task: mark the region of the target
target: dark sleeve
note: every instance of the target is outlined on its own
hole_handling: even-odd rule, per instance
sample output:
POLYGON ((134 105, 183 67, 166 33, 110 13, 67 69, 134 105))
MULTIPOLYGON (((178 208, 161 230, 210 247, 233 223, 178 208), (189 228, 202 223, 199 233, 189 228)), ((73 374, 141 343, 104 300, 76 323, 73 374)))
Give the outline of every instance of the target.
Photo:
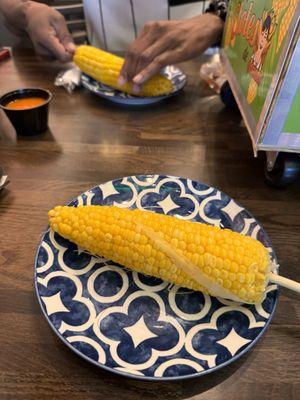
POLYGON ((217 15, 225 22, 226 17, 227 13, 228 6, 229 0, 212 0, 209 5, 209 6, 206 10, 206 12, 210 12, 215 14, 217 15))

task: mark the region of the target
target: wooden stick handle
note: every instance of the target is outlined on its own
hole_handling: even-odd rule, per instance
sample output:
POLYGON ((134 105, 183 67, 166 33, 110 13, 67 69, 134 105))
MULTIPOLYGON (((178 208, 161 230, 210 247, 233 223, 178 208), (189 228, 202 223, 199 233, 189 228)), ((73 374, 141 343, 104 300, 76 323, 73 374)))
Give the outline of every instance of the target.
POLYGON ((270 273, 270 281, 284 287, 289 289, 298 293, 300 293, 300 283, 297 282, 273 273, 270 273))

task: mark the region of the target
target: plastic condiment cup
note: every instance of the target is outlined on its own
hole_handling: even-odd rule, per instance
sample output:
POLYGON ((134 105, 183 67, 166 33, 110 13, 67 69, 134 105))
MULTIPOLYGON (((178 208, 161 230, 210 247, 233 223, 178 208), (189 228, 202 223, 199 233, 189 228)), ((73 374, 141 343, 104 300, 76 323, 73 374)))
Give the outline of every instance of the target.
POLYGON ((2 108, 16 130, 17 134, 23 136, 30 136, 40 134, 47 130, 48 126, 48 117, 49 103, 52 98, 51 92, 47 90, 39 88, 25 88, 17 90, 4 94, 0 99, 0 108, 2 108), (11 109, 7 107, 8 103, 18 99, 27 98, 31 98, 36 97, 42 98, 45 100, 43 103, 31 108, 21 109, 11 109))

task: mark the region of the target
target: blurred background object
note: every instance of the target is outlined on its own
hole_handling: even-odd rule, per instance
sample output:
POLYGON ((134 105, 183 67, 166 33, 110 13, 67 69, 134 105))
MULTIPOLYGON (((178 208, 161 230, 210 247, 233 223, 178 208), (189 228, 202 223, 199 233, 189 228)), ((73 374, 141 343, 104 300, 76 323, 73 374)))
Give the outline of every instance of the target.
POLYGON ((87 36, 85 20, 83 6, 82 1, 70 0, 50 0, 42 2, 49 5, 61 13, 65 17, 67 24, 69 30, 76 44, 82 44, 87 42, 87 36))
MULTIPOLYGON (((83 9, 83 5, 81 0, 47 0, 45 1, 37 1, 37 2, 46 4, 52 7, 61 13, 66 19, 68 28, 73 37, 76 44, 81 44, 87 42, 86 26, 85 22, 83 9)), ((0 46, 24 47, 27 48, 31 46, 30 42, 27 38, 21 37, 23 38, 18 37, 10 32, 5 26, 3 20, 0 20, 0 46)))
MULTIPOLYGON (((46 4, 52 7, 61 13, 66 19, 68 28, 73 37, 76 44, 87 43, 87 33, 84 15, 83 2, 82 0, 44 0, 38 2, 46 4)), ((169 0, 169 15, 171 19, 176 19, 189 18, 203 13, 209 4, 209 0, 169 0)), ((31 46, 30 41, 26 38, 21 38, 14 35, 6 28, 2 20, 0 18, 0 46, 24 47, 27 48, 31 46)))
POLYGON ((212 89, 217 93, 219 94, 222 86, 226 80, 226 76, 223 70, 222 63, 221 65, 219 54, 215 54, 208 63, 203 64, 201 67, 199 72, 200 76, 210 87, 212 89))
POLYGON ((10 57, 10 52, 9 48, 5 47, 0 47, 0 61, 2 61, 10 57))

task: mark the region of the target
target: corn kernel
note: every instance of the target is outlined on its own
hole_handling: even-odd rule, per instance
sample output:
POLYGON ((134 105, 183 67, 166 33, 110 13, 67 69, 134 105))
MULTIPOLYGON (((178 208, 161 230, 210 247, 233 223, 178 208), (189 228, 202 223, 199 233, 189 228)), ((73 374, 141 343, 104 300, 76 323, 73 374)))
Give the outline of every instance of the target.
POLYGON ((201 255, 202 254, 204 254, 204 247, 200 245, 198 246, 197 247, 197 253, 201 255))
POLYGON ((110 233, 106 233, 104 236, 104 240, 110 242, 113 238, 111 234, 110 233))
POLYGON ((216 278, 216 283, 221 286, 223 286, 223 280, 219 277, 216 278))
POLYGON ((181 240, 180 240, 178 244, 178 248, 182 250, 185 250, 186 249, 186 245, 185 241, 181 240))
POLYGON ((238 265, 234 262, 232 262, 230 268, 231 272, 236 273, 238 272, 238 265))
POLYGON ((198 265, 199 261, 199 254, 195 253, 193 253, 191 259, 192 263, 196 265, 198 265))
POLYGON ((193 243, 189 243, 187 248, 189 252, 190 251, 191 253, 195 253, 196 251, 196 245, 193 243))
POLYGON ((236 277, 236 275, 235 274, 230 272, 228 275, 228 277, 230 280, 231 281, 235 281, 236 277))
POLYGON ((237 278, 240 283, 244 283, 245 281, 245 275, 241 273, 238 273, 237 276, 237 278))
POLYGON ((213 267, 212 268, 212 276, 215 276, 213 277, 218 278, 220 275, 220 271, 217 269, 213 267))
POLYGON ((174 237, 171 239, 171 245, 176 248, 178 247, 178 239, 174 237))
POLYGON ((240 290, 241 284, 237 281, 236 280, 232 282, 232 286, 233 290, 237 291, 239 288, 240 290))
POLYGON ((226 279, 223 284, 226 289, 230 289, 232 284, 232 282, 230 280, 226 279))
POLYGON ((221 277, 222 275, 223 279, 227 279, 229 275, 228 271, 226 270, 221 270, 220 268, 221 272, 221 277))

